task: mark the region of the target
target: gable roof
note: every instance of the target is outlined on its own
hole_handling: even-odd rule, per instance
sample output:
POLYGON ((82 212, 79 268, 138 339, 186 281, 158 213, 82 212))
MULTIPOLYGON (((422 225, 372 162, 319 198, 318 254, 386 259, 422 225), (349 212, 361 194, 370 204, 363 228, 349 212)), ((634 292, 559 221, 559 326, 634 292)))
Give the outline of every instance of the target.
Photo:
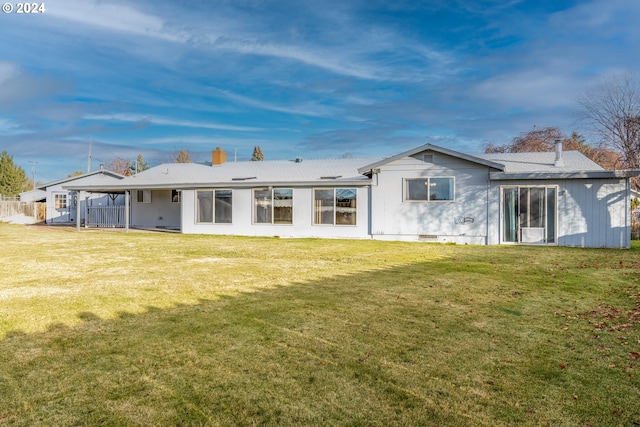
POLYGON ((42 189, 46 189, 48 187, 66 183, 74 181, 81 180, 85 181, 85 184, 89 184, 94 182, 98 183, 101 178, 108 177, 116 178, 120 180, 126 178, 125 176, 115 172, 108 170, 104 169, 100 169, 95 171, 78 175, 67 177, 59 180, 46 183, 36 188, 42 189), (87 178, 91 178, 88 181, 87 178))
POLYGON ((369 173, 371 170, 385 165, 401 159, 415 155, 424 151, 432 151, 469 161, 470 162, 486 166, 501 171, 505 170, 502 164, 476 156, 466 154, 428 143, 419 147, 398 154, 364 166, 357 170, 362 174, 369 173))

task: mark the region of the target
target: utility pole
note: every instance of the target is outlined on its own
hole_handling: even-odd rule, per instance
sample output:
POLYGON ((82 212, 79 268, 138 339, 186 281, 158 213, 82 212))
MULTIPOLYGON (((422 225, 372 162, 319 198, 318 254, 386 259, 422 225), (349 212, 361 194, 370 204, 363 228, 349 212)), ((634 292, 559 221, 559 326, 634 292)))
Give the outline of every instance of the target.
POLYGON ((40 163, 37 161, 33 161, 29 160, 28 162, 32 164, 32 172, 33 188, 35 191, 36 187, 36 164, 40 163))
POLYGON ((88 173, 92 172, 91 171, 91 157, 92 143, 92 139, 91 137, 90 142, 88 155, 87 172, 88 173))

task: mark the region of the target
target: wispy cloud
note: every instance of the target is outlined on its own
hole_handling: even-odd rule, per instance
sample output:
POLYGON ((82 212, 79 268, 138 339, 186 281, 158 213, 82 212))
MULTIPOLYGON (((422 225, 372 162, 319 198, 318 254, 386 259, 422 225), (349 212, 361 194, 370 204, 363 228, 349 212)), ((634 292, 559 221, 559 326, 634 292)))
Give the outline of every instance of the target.
POLYGON ((263 129, 254 127, 240 126, 202 122, 164 118, 151 115, 131 114, 88 114, 83 118, 90 120, 109 121, 153 124, 161 126, 171 126, 192 128, 211 129, 230 131, 234 131, 253 132, 263 130, 263 129))
POLYGON ((216 88, 209 88, 216 94, 232 102, 259 109, 264 110, 296 115, 319 117, 332 117, 339 113, 341 110, 335 107, 330 107, 318 104, 310 101, 305 103, 286 106, 255 98, 234 93, 230 91, 216 88))
POLYGON ((68 0, 66 1, 47 4, 47 15, 73 22, 76 25, 86 26, 109 31, 120 32, 133 35, 152 37, 174 42, 183 42, 184 38, 174 33, 169 32, 165 26, 165 20, 148 12, 128 5, 116 4, 91 0, 68 0))

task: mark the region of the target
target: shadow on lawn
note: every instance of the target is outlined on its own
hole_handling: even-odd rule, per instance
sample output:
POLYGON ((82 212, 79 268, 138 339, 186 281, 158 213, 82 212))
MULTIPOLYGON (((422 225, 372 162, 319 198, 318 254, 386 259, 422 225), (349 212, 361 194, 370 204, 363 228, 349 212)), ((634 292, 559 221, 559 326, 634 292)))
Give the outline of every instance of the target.
MULTIPOLYGON (((469 259, 464 267, 466 282, 454 277, 449 261, 428 262, 280 287, 162 309, 151 307, 143 314, 121 313, 118 319, 105 320, 88 311, 77 315, 84 321, 80 326, 51 325, 46 333, 28 334, 15 331, 0 343, 0 423, 24 425, 292 425, 495 425, 516 423, 533 424, 629 424, 640 421, 640 416, 632 403, 639 382, 612 374, 593 383, 584 379, 585 371, 564 369, 543 382, 533 374, 552 357, 569 357, 565 339, 552 331, 535 336, 530 332, 551 324, 535 324, 529 316, 508 314, 515 298, 528 298, 494 286, 496 272, 469 259)), ((561 322, 544 311, 537 316, 545 322, 561 322)), ((551 305, 562 298, 549 294, 551 305)), ((526 289, 514 279, 512 286, 526 289)))

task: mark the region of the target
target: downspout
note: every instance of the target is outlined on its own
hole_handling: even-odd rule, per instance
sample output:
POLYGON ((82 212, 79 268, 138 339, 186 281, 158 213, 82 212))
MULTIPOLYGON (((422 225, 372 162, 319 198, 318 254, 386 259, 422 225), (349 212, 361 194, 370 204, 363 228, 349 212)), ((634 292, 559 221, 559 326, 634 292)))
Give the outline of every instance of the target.
POLYGON ((380 173, 380 169, 372 169, 371 183, 368 187, 368 223, 369 221, 368 229, 368 233, 371 239, 374 239, 373 230, 373 221, 374 217, 373 206, 373 187, 378 185, 378 174, 380 173))
MULTIPOLYGON (((487 179, 486 202, 486 214, 485 237, 485 245, 489 245, 489 233, 490 211, 489 204, 490 206, 490 191, 491 187, 490 180, 490 175, 491 171, 489 167, 487 170, 487 179)), ((500 223, 498 226, 498 230, 500 230, 500 223)), ((500 207, 499 212, 498 218, 500 215, 500 207)), ((498 237, 498 244, 500 240, 498 237)))
MULTIPOLYGON (((630 249, 631 236, 630 209, 631 209, 630 202, 631 195, 630 190, 630 178, 627 177, 625 180, 626 185, 625 186, 625 208, 624 206, 625 212, 625 227, 628 231, 625 235, 626 237, 624 243, 624 248, 630 249)), ((623 247, 621 244, 621 248, 623 247)))

